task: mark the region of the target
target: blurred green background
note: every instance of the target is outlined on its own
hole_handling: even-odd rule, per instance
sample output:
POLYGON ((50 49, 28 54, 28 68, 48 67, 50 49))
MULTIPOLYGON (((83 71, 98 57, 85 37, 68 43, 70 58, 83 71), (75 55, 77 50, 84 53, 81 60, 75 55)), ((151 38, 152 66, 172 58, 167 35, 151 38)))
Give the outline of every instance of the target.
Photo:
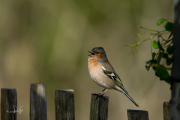
POLYGON ((156 77, 152 69, 148 72, 145 68, 145 62, 151 58, 150 51, 150 41, 145 42, 139 46, 138 51, 133 55, 130 47, 124 45, 137 43, 141 39, 133 33, 140 33, 144 39, 150 36, 150 32, 145 32, 138 27, 141 26, 151 29, 163 30, 163 26, 157 27, 156 22, 161 18, 166 18, 173 23, 173 1, 169 0, 165 1, 161 0, 112 0, 114 1, 106 0, 39 0, 1 0, 0 3, 0 88, 16 88, 18 95, 18 107, 23 106, 24 111, 17 116, 19 120, 29 120, 30 83, 45 83, 47 91, 48 120, 55 120, 55 115, 54 98, 56 89, 74 89, 75 93, 75 110, 76 120, 88 120, 90 112, 90 103, 91 93, 98 93, 103 89, 93 82, 89 76, 87 67, 88 51, 95 47, 101 46, 105 49, 110 62, 122 80, 126 89, 140 107, 138 108, 123 94, 113 90, 109 90, 106 94, 109 98, 109 120, 127 120, 127 109, 131 109, 148 110, 150 120, 163 120, 163 102, 170 99, 170 86, 156 77))

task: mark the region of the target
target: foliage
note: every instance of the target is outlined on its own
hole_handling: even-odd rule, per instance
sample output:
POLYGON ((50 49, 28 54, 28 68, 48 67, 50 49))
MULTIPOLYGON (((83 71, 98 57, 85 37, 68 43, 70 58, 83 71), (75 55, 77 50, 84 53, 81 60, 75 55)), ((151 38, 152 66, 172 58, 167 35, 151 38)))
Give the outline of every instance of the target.
POLYGON ((150 31, 155 32, 151 37, 144 39, 139 34, 135 33, 143 40, 133 45, 125 45, 132 48, 132 53, 133 51, 133 47, 136 47, 136 51, 137 50, 140 44, 145 41, 150 40, 151 40, 151 56, 152 58, 146 62, 146 66, 145 67, 148 72, 151 66, 155 72, 155 74, 156 76, 170 84, 171 84, 170 77, 168 70, 170 71, 172 66, 172 62, 173 44, 173 23, 171 22, 169 22, 165 19, 160 19, 159 21, 158 19, 157 26, 158 26, 162 25, 165 21, 167 23, 164 25, 164 29, 166 30, 159 31, 155 30, 147 29, 141 26, 140 28, 144 29, 146 31, 150 31), (163 35, 164 33, 168 33, 169 35, 170 36, 166 39, 165 40, 163 35), (152 52, 152 48, 157 49, 159 50, 156 52, 152 52), (162 59, 164 59, 166 60, 166 64, 162 64, 162 59), (157 40, 153 40, 155 39, 156 36, 157 38, 157 40))

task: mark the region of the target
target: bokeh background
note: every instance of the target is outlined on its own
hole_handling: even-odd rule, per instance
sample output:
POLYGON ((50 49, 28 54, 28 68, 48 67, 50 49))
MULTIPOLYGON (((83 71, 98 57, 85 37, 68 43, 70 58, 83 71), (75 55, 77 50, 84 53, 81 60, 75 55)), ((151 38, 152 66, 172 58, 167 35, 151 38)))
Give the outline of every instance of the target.
POLYGON ((163 30, 163 26, 157 27, 156 22, 161 18, 165 18, 173 22, 173 0, 114 0, 113 1, 107 0, 45 0, 1 0, 0 3, 0 88, 16 88, 18 95, 18 106, 23 106, 24 112, 18 116, 18 120, 29 120, 30 83, 45 83, 47 91, 48 120, 55 120, 54 94, 56 89, 74 89, 75 93, 75 110, 76 120, 89 120, 91 93, 98 93, 103 89, 94 83, 89 76, 87 67, 88 51, 94 47, 101 46, 105 49, 109 60, 122 80, 126 89, 140 107, 138 108, 121 93, 110 89, 106 94, 109 98, 109 120, 127 120, 127 109, 148 110, 150 120, 163 120, 163 102, 170 100, 170 86, 156 77, 153 70, 146 71, 145 66, 145 62, 151 58, 150 51, 150 40, 141 44, 138 49, 133 55, 130 47, 126 47, 125 45, 138 43, 141 39, 133 33, 140 33, 144 39, 151 36, 149 31, 145 32, 138 27, 141 26, 151 29, 163 30))

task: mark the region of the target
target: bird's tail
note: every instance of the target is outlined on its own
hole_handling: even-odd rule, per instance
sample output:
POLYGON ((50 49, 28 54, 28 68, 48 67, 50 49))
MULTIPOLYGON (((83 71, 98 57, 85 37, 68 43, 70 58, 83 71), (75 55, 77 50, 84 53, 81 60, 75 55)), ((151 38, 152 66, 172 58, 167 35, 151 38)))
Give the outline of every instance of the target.
POLYGON ((140 106, 131 98, 129 94, 124 92, 124 93, 134 104, 138 107, 140 106))
POLYGON ((122 92, 135 104, 138 108, 139 106, 130 96, 126 90, 123 86, 120 86, 121 90, 122 88, 121 92, 122 92))

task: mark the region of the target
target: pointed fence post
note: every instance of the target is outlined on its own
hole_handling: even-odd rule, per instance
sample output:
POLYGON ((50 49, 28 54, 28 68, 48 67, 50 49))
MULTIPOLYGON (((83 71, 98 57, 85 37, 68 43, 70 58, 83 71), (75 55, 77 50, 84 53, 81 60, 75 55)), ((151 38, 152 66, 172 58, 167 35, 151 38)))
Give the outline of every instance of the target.
POLYGON ((46 88, 44 83, 32 83, 30 87, 30 120, 47 120, 47 103, 46 92, 46 88))
POLYGON ((128 110, 130 109, 127 110, 128 120, 149 120, 148 113, 148 111, 140 110, 128 110))
POLYGON ((170 120, 170 115, 171 109, 170 111, 171 107, 171 104, 168 102, 164 102, 163 105, 163 112, 164 120, 170 120))
POLYGON ((108 118, 108 107, 109 97, 105 96, 100 96, 96 94, 92 94, 91 98, 91 102, 90 115, 90 120, 107 120, 108 118))
POLYGON ((74 100, 74 90, 55 90, 55 114, 56 120, 75 120, 75 115, 74 100))
POLYGON ((1 88, 1 120, 17 120, 17 93, 15 88, 1 88))

